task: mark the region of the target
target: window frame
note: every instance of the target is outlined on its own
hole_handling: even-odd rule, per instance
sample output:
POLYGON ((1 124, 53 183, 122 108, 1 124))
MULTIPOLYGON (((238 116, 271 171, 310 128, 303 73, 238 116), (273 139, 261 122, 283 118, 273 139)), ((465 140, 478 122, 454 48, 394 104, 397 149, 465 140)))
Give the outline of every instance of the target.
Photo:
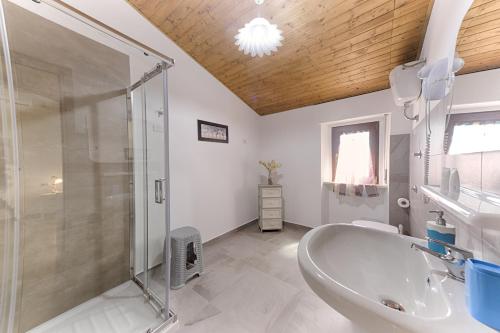
POLYGON ((378 122, 378 162, 376 167, 377 183, 369 185, 381 186, 383 187, 388 185, 389 162, 390 148, 390 129, 391 117, 390 113, 385 113, 368 116, 320 123, 321 129, 321 177, 322 183, 330 184, 334 183, 333 157, 332 140, 332 129, 336 127, 345 127, 351 125, 358 125, 375 122, 378 122))
POLYGON ((369 132, 369 138, 370 152, 372 159, 374 169, 374 173, 376 176, 376 184, 378 184, 380 176, 379 171, 379 156, 380 150, 379 146, 380 136, 380 121, 371 121, 373 122, 368 122, 346 125, 335 126, 331 127, 331 138, 332 142, 331 146, 332 170, 332 180, 335 181, 338 162, 338 157, 340 146, 340 139, 341 135, 362 132, 369 132))

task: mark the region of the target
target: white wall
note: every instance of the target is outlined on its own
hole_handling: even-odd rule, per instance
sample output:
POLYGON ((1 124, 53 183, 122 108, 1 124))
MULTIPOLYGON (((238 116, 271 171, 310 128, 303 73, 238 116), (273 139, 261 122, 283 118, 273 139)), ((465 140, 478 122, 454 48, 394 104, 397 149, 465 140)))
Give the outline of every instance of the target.
MULTIPOLYGON (((452 59, 455 55, 457 37, 464 18, 473 1, 471 0, 466 0, 458 2, 453 0, 441 0, 434 2, 432 12, 428 24, 420 55, 420 59, 426 59, 426 65, 430 65, 444 58, 452 59)), ((416 128, 419 123, 425 119, 425 102, 422 96, 413 106, 412 113, 419 115, 419 120, 413 122, 413 128, 416 128)), ((432 101, 430 105, 433 109, 438 103, 438 101, 432 101)), ((448 65, 451 72, 452 63, 450 60, 448 65)), ((456 96, 460 96, 457 92, 456 96)))
MULTIPOLYGON (((446 58, 451 59, 454 57, 457 37, 464 17, 474 0, 464 0, 460 1, 452 0, 439 0, 433 2, 432 12, 429 20, 421 52, 420 57, 427 60, 426 64, 431 64, 441 59, 446 58)), ((449 62, 449 69, 453 63, 449 62)))
MULTIPOLYGON (((378 198, 347 198, 341 203, 332 192, 322 187, 321 176, 321 123, 384 113, 392 113, 391 134, 411 133, 411 123, 403 118, 401 111, 395 106, 389 89, 368 94, 265 116, 259 119, 260 139, 262 143, 259 150, 259 159, 267 160, 274 159, 282 163, 283 167, 279 171, 279 182, 284 186, 285 210, 285 220, 291 222, 308 226, 317 226, 325 223, 346 222, 361 218, 377 219, 388 224, 388 200, 387 190, 383 191, 378 198)), ((265 174, 265 169, 260 169, 261 176, 265 174)))
MULTIPOLYGON (((453 98, 452 102, 454 106, 465 106, 471 104, 479 104, 483 107, 494 106, 498 106, 500 102, 500 69, 493 69, 479 72, 456 76, 453 86, 453 98)), ((419 121, 413 124, 414 130, 425 118, 425 103, 422 97, 418 102, 413 105, 412 114, 419 114, 419 121)), ((433 113, 435 108, 439 103, 433 101, 431 105, 433 113)), ((450 94, 447 97, 447 104, 449 103, 450 94)))
MULTIPOLYGON (((171 223, 173 228, 188 225, 196 227, 201 231, 203 241, 209 240, 257 217, 256 185, 258 181, 257 173, 258 115, 243 102, 148 21, 124 0, 63 0, 68 4, 133 38, 175 59, 175 67, 169 70, 170 158, 171 223), (229 144, 197 142, 197 119, 229 125, 229 144)), ((132 81, 137 80, 142 73, 149 69, 149 63, 145 62, 142 66, 132 66, 132 81)), ((39 13, 41 6, 30 1, 17 1, 39 13)))

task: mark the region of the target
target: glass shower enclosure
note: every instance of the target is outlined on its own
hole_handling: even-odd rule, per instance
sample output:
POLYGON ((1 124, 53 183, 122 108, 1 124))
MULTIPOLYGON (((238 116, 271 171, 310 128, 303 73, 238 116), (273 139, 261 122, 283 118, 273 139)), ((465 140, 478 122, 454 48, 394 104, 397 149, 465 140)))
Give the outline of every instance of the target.
POLYGON ((167 63, 161 62, 134 84, 128 88, 127 93, 129 112, 129 135, 133 158, 130 166, 133 172, 131 204, 133 227, 131 231, 131 248, 134 252, 131 256, 131 277, 144 291, 146 297, 159 309, 168 308, 168 291, 170 272, 169 258, 170 240, 165 230, 170 230, 169 218, 168 167, 168 135, 168 106, 167 95, 163 92, 167 91, 167 63))
MULTIPOLYGON (((107 305, 111 297, 101 295, 125 287, 139 300, 134 303, 147 308, 140 313, 147 313, 152 320, 141 326, 141 331, 154 331, 171 323, 176 318, 169 310, 169 272, 170 248, 168 148, 168 69, 173 66, 173 60, 133 40, 57 0, 28 1, 24 0, 0 0, 0 332, 11 333, 65 331, 60 320, 76 320, 64 327, 92 324, 93 317, 85 318, 86 312, 92 316, 111 317, 115 314, 101 313, 87 304, 98 298, 107 305), (47 323, 58 321, 56 331, 47 323)), ((113 304, 130 301, 131 297, 113 298, 113 304)))

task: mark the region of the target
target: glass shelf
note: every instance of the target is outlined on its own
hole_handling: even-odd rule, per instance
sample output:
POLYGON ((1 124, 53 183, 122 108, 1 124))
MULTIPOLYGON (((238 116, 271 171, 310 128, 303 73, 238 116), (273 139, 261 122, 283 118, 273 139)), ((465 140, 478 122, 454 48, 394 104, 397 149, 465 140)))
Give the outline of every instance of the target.
POLYGON ((441 193, 439 186, 424 185, 420 187, 424 195, 428 197, 441 207, 462 221, 467 224, 485 227, 496 227, 500 226, 500 197, 494 194, 472 190, 462 187, 459 193, 451 196, 441 193))

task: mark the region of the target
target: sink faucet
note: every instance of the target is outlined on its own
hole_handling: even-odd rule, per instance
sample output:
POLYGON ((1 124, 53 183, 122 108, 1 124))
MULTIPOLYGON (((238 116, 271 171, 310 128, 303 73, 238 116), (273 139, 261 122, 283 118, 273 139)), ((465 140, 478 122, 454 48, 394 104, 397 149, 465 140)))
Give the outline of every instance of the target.
POLYGON ((469 251, 447 243, 436 239, 427 238, 429 242, 434 242, 445 247, 448 253, 443 254, 436 252, 424 246, 414 243, 411 244, 411 248, 414 248, 429 254, 442 260, 447 268, 447 272, 449 277, 453 279, 461 282, 465 282, 465 264, 468 258, 473 258, 473 253, 469 251))

